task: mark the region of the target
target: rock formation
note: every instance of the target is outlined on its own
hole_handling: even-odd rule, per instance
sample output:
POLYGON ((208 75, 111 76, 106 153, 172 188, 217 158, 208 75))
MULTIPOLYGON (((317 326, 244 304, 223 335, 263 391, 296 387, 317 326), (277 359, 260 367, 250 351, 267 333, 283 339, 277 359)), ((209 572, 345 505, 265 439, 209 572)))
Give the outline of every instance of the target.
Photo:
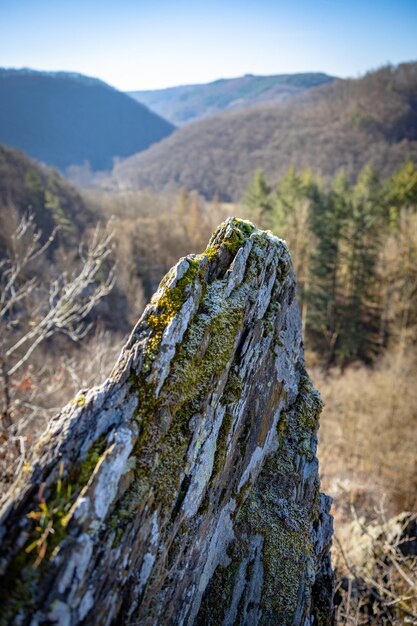
POLYGON ((204 253, 185 257, 167 274, 125 346, 110 377, 101 386, 79 395, 53 420, 3 505, 0 521, 1 554, 0 575, 1 624, 118 625, 330 625, 333 581, 329 550, 332 532, 329 498, 320 493, 316 447, 321 400, 305 371, 300 322, 295 295, 295 279, 286 243, 242 220, 229 219, 217 229, 204 253))

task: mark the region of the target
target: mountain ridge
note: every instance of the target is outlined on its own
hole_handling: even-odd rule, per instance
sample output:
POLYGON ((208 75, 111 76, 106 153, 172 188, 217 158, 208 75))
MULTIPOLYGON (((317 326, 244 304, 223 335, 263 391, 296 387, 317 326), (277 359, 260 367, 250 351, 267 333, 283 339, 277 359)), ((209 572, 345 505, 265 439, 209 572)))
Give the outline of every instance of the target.
POLYGON ((155 90, 139 90, 126 92, 131 96, 144 104, 176 125, 182 125, 212 115, 231 110, 236 110, 262 103, 282 102, 295 97, 304 91, 312 87, 331 82, 337 78, 321 72, 267 75, 260 75, 246 74, 242 76, 231 78, 222 78, 206 83, 182 85, 155 90))
POLYGON ((357 79, 340 79, 330 84, 311 89, 292 102, 279 105, 259 105, 246 110, 226 113, 194 122, 179 129, 173 135, 139 155, 134 156, 117 164, 113 171, 113 183, 121 189, 148 188, 154 190, 173 190, 183 187, 196 190, 209 199, 215 196, 227 201, 239 201, 257 169, 262 168, 270 181, 275 184, 291 165, 299 169, 308 168, 328 179, 343 168, 348 178, 354 180, 364 165, 371 162, 382 176, 388 176, 408 158, 417 159, 417 63, 411 62, 394 67, 386 66, 357 79))
POLYGON ((2 110, 0 121, 0 143, 23 150, 32 158, 63 170, 72 165, 81 165, 88 161, 94 171, 110 169, 115 158, 128 156, 145 149, 174 131, 173 125, 120 91, 98 79, 74 73, 60 72, 44 72, 28 69, 10 69, 0 68, 0 99, 2 110))

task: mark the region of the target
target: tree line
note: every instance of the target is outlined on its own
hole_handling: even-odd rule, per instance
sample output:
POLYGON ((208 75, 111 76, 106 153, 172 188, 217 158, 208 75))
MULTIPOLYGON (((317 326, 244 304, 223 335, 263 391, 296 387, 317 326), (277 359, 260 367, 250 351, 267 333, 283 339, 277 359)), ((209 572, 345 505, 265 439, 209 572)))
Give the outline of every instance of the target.
POLYGON ((298 294, 304 329, 308 347, 319 353, 327 366, 337 363, 343 366, 357 358, 369 363, 391 342, 396 342, 402 352, 417 336, 417 170, 413 161, 408 161, 389 178, 380 180, 372 165, 365 166, 352 184, 341 170, 329 185, 308 170, 299 172, 291 168, 275 188, 270 185, 262 170, 258 170, 244 198, 244 204, 257 224, 287 240, 293 259, 298 278, 298 294))

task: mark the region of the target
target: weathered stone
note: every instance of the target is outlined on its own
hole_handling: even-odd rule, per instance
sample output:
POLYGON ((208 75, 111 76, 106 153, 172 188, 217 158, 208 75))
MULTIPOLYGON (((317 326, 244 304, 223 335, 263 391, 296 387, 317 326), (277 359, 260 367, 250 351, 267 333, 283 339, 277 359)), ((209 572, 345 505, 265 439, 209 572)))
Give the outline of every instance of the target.
POLYGON ((168 273, 130 337, 108 381, 76 398, 53 420, 2 508, 0 534, 2 539, 1 624, 52 624, 231 625, 321 625, 330 623, 333 581, 329 550, 332 532, 328 498, 320 494, 316 442, 321 401, 305 371, 299 315, 295 297, 295 280, 286 243, 244 221, 229 219, 217 229, 204 253, 184 258, 168 273))

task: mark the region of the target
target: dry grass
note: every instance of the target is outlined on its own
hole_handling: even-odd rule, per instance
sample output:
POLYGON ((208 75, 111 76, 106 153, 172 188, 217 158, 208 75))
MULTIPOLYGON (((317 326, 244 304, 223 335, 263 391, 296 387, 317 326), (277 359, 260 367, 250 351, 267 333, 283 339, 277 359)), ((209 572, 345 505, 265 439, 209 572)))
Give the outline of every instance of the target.
POLYGON ((392 351, 386 354, 377 365, 372 368, 362 365, 352 366, 343 372, 337 369, 325 373, 317 367, 310 368, 314 382, 324 398, 325 406, 321 420, 319 450, 323 488, 335 498, 335 517, 348 511, 352 502, 363 515, 380 502, 382 495, 386 494, 387 514, 392 515, 404 510, 415 510, 417 503, 417 390, 416 380, 417 366, 414 354, 399 354, 392 351))
POLYGON ((402 554, 403 530, 411 518, 402 511, 417 511, 417 410, 416 359, 411 350, 406 354, 391 350, 372 368, 360 365, 351 366, 344 371, 334 369, 326 373, 317 366, 310 367, 310 372, 325 401, 321 422, 319 450, 323 490, 334 497, 335 534, 332 552, 337 575, 336 612, 335 618, 337 626, 399 626, 403 624, 417 624, 417 543, 414 539, 414 556, 402 554), (387 518, 400 515, 394 520, 387 518))

